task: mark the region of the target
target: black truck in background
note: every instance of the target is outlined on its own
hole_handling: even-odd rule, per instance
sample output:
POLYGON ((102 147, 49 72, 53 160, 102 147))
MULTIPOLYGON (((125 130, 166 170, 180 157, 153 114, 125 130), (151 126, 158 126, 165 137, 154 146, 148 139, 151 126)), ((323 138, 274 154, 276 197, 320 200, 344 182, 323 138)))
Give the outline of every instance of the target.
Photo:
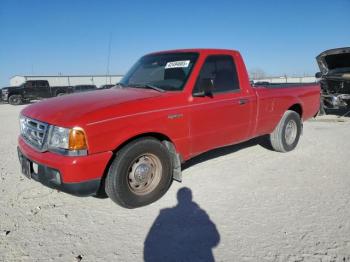
POLYGON ((1 99, 6 102, 12 105, 18 105, 25 102, 30 102, 31 100, 35 100, 63 95, 74 92, 70 86, 50 86, 48 80, 30 80, 18 86, 5 87, 1 89, 1 99))

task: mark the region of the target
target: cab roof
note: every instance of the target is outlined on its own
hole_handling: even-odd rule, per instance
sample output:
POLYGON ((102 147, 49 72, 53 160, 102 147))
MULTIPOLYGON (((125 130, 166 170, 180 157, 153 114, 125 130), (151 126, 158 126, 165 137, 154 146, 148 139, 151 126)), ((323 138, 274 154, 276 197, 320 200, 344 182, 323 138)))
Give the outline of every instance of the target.
POLYGON ((193 48, 189 49, 182 49, 166 50, 162 51, 152 52, 146 55, 160 54, 167 53, 191 53, 191 52, 203 54, 207 54, 226 53, 234 53, 238 54, 240 53, 236 50, 226 49, 222 49, 204 48, 193 48))

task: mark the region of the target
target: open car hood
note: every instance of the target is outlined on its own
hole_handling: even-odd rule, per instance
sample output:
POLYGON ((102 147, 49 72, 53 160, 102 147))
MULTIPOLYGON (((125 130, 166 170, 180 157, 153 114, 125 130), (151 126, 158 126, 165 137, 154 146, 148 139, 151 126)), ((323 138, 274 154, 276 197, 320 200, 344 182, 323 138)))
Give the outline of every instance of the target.
POLYGON ((334 75, 332 74, 342 75, 346 78, 350 78, 350 47, 345 47, 343 48, 339 48, 327 50, 323 52, 316 57, 317 62, 321 72, 322 72, 322 75, 334 75))

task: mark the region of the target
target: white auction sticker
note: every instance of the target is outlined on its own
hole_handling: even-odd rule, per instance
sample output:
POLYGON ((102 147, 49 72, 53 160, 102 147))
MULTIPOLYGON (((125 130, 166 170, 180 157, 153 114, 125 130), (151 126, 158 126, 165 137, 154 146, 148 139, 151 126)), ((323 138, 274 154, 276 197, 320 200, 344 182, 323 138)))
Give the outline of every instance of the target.
POLYGON ((189 66, 190 62, 190 60, 185 60, 181 61, 178 61, 168 62, 165 67, 165 69, 174 68, 185 68, 189 66))

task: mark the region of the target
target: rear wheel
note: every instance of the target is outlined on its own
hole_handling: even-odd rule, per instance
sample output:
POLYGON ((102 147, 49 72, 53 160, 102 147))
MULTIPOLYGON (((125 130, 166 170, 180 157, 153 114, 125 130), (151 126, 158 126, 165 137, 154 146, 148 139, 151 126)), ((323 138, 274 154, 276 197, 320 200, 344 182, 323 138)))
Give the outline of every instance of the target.
POLYGON ((287 152, 293 150, 297 146, 300 136, 302 128, 302 123, 299 114, 294 111, 289 110, 285 112, 285 113, 277 126, 274 131, 270 135, 270 141, 272 146, 275 151, 282 152, 287 152))
POLYGON ((144 206, 154 202, 164 195, 170 186, 172 181, 172 167, 170 155, 166 147, 159 141, 153 138, 142 138, 131 142, 121 149, 117 154, 111 165, 105 181, 105 190, 107 194, 113 201, 122 206, 128 208, 134 208, 144 206))
POLYGON ((58 94, 57 92, 57 96, 62 96, 66 94, 64 93, 59 92, 58 94))
POLYGON ((8 100, 9 104, 14 105, 20 105, 22 102, 22 96, 20 95, 11 95, 8 100))

